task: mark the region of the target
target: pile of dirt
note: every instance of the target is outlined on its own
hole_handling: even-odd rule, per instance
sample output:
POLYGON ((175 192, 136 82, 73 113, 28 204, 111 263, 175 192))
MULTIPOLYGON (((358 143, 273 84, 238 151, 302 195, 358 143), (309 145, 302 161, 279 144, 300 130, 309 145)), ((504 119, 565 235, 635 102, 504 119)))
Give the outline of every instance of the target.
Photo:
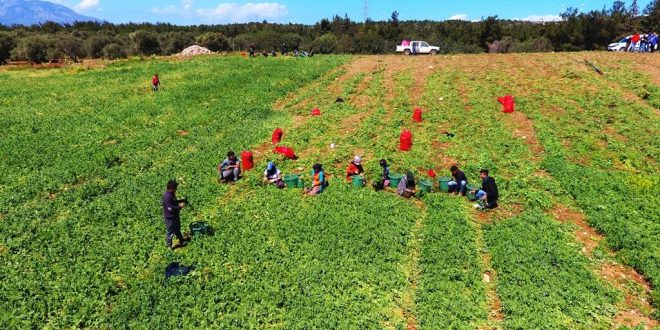
POLYGON ((185 49, 179 54, 177 55, 182 56, 194 56, 199 55, 212 54, 212 53, 209 49, 197 45, 193 45, 185 49))

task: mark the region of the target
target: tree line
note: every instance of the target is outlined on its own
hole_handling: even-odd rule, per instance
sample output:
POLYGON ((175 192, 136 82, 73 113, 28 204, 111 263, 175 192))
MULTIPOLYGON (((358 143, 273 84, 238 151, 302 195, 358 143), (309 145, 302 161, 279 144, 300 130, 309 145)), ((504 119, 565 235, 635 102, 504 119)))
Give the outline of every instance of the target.
POLYGON ((259 22, 239 24, 182 26, 144 23, 114 24, 106 22, 79 22, 72 24, 59 24, 51 22, 30 26, 0 26, 0 64, 10 60, 40 63, 63 58, 76 62, 84 58, 96 58, 117 59, 132 56, 169 55, 181 52, 186 47, 197 44, 216 52, 243 51, 252 45, 259 51, 277 51, 310 50, 323 54, 379 54, 392 53, 395 47, 403 39, 425 40, 431 44, 440 46, 440 53, 529 52, 603 50, 609 43, 636 32, 657 32, 660 28, 660 0, 655 0, 642 10, 634 0, 629 7, 622 1, 615 1, 610 8, 581 12, 571 7, 561 14, 561 20, 554 22, 529 22, 499 19, 496 15, 477 21, 400 21, 398 12, 393 12, 389 20, 356 22, 346 15, 323 19, 312 25, 259 22))

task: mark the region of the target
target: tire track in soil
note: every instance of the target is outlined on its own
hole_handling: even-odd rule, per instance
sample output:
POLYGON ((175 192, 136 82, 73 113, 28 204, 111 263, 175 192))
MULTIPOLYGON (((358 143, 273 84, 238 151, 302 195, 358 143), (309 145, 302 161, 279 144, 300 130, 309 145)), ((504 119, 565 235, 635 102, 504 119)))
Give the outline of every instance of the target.
MULTIPOLYGON (((624 293, 625 299, 619 306, 619 311, 613 319, 612 328, 618 328, 622 326, 635 327, 645 324, 643 329, 651 329, 660 325, 657 321, 647 316, 652 314, 654 309, 648 300, 651 292, 651 286, 646 279, 632 268, 610 261, 601 261, 595 260, 593 252, 605 238, 604 236, 588 225, 584 214, 580 211, 573 210, 559 203, 549 212, 558 222, 569 223, 577 227, 574 233, 576 240, 583 246, 582 251, 588 258, 596 264, 594 271, 605 281, 624 293), (629 286, 632 282, 641 293, 635 291, 629 286)), ((608 254, 614 256, 615 252, 607 250, 608 254)))

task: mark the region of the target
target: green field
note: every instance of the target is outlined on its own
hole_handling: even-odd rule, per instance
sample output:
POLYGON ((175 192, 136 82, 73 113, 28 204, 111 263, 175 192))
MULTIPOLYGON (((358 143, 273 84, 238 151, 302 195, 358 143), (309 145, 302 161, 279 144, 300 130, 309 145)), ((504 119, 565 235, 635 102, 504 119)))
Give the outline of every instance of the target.
POLYGON ((304 59, 215 56, 181 60, 149 58, 116 62, 93 68, 81 65, 55 69, 0 70, 0 227, 0 323, 7 328, 175 328, 508 329, 606 329, 622 327, 657 327, 660 277, 660 82, 642 67, 660 64, 660 57, 633 54, 567 53, 555 54, 437 56, 433 57, 373 56, 320 56, 304 59), (388 158, 393 172, 415 171, 420 180, 430 168, 446 176, 450 165, 460 164, 473 184, 480 168, 488 167, 500 186, 500 209, 478 213, 465 198, 436 193, 407 201, 390 192, 351 188, 342 173, 355 154, 362 155, 369 180, 380 176, 378 159, 388 158), (172 251, 165 248, 160 198, 169 179, 179 181, 178 197, 187 197, 191 205, 182 212, 183 229, 194 221, 207 221, 215 231, 213 236, 196 237, 186 247, 172 251), (285 173, 299 173, 308 184, 312 163, 321 162, 330 178, 330 188, 313 199, 294 189, 280 190, 262 185, 261 176, 267 160, 275 160, 285 173), (228 151, 253 150, 256 168, 235 185, 217 184, 216 167, 228 151), (271 152, 270 134, 277 126, 285 130, 283 144, 295 149, 300 159, 291 162, 271 152), (165 279, 163 268, 173 260, 196 268, 189 276, 165 279), (509 93, 516 97, 517 113, 504 115, 495 98, 509 93), (414 133, 413 150, 398 152, 398 136, 405 127, 414 133), (152 94, 148 79, 159 72, 164 87, 152 94), (410 121, 414 107, 424 108, 424 123, 410 121), (587 58, 606 72, 601 77, 584 64, 587 58), (320 118, 308 115, 313 106, 322 109, 320 118))

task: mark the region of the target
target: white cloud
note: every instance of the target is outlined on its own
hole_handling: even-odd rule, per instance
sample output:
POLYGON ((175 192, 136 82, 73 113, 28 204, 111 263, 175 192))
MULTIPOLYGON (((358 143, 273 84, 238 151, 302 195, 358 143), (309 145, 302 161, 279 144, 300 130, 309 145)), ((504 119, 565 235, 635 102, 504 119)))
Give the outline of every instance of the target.
POLYGON ((180 13, 181 10, 176 6, 172 5, 164 7, 156 7, 151 9, 151 12, 157 14, 166 15, 170 15, 180 13))
POLYGON ((288 10, 286 6, 278 3, 271 3, 265 2, 263 3, 247 3, 243 4, 231 3, 220 3, 217 7, 197 9, 195 12, 198 17, 210 23, 229 22, 236 23, 265 20, 276 20, 288 14, 288 10))
POLYGON ((519 20, 523 21, 540 22, 551 22, 560 21, 563 19, 558 15, 531 15, 526 17, 518 19, 519 20))
POLYGON ((96 9, 100 6, 100 0, 82 0, 82 1, 73 7, 77 11, 88 11, 96 9))
POLYGON ((196 19, 204 23, 240 23, 252 21, 271 20, 276 20, 285 16, 289 13, 286 6, 278 3, 271 3, 267 2, 259 3, 253 3, 249 2, 244 4, 232 3, 221 3, 215 7, 209 8, 194 8, 194 4, 195 0, 181 0, 179 5, 171 5, 163 7, 155 7, 150 10, 152 13, 160 15, 174 15, 182 17, 186 19, 196 19))
POLYGON ((452 16, 447 20, 456 20, 467 21, 468 19, 468 15, 466 14, 457 14, 452 16))

